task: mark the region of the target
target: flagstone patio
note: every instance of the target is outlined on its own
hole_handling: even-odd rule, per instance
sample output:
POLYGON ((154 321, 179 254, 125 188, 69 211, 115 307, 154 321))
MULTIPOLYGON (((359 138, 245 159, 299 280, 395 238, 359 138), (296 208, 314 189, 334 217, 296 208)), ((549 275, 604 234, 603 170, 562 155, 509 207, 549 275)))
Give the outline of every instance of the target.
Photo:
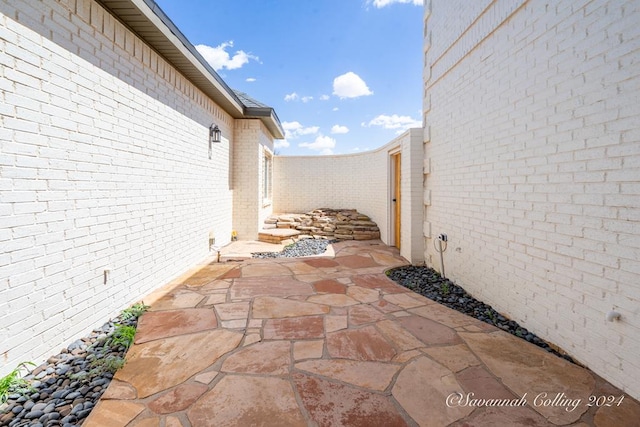
POLYGON ((388 268, 408 264, 395 249, 376 241, 334 243, 334 257, 255 259, 223 263, 206 263, 144 299, 152 308, 141 317, 135 341, 127 356, 127 363, 118 373, 84 425, 90 427, 285 426, 554 426, 636 426, 640 416, 640 404, 593 373, 487 324, 447 308, 395 284, 383 274, 388 268), (601 396, 613 396, 609 406, 587 406, 601 396), (525 406, 495 406, 498 398, 525 406))

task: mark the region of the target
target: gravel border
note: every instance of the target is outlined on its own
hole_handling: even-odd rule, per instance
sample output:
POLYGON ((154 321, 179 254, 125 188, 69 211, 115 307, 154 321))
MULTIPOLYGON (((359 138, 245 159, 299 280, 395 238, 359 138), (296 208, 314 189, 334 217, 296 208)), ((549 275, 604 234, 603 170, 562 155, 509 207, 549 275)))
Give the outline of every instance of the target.
MULTIPOLYGON (((0 405, 0 427, 73 427, 82 425, 110 383, 116 369, 107 370, 95 368, 104 366, 104 360, 124 358, 127 350, 123 345, 112 349, 107 343, 118 325, 137 327, 137 318, 123 319, 119 316, 92 331, 88 336, 77 340, 22 377, 32 388, 26 393, 14 393, 9 395, 6 403, 0 405)), ((287 246, 280 252, 260 252, 251 254, 255 258, 305 257, 323 254, 329 245, 338 241, 326 239, 304 239, 287 246)))
POLYGON ((401 285, 434 301, 460 312, 497 327, 511 334, 536 345, 572 363, 576 363, 571 357, 552 348, 549 344, 514 321, 507 318, 488 305, 472 297, 461 287, 455 284, 448 279, 443 279, 438 272, 429 267, 411 266, 404 266, 388 270, 386 273, 389 278, 401 285))
POLYGON ((252 258, 265 258, 301 257, 319 255, 324 253, 329 245, 338 241, 339 240, 319 239, 303 239, 286 246, 284 248, 281 252, 258 252, 252 253, 252 258))
POLYGON ((109 363, 119 360, 123 361, 127 350, 125 346, 110 347, 109 340, 118 325, 137 327, 137 318, 124 319, 119 316, 92 331, 87 337, 76 340, 58 354, 49 358, 22 378, 30 384, 31 388, 26 394, 14 393, 9 395, 6 403, 0 406, 0 427, 21 427, 25 426, 36 427, 72 427, 82 425, 108 386, 117 368, 109 363))

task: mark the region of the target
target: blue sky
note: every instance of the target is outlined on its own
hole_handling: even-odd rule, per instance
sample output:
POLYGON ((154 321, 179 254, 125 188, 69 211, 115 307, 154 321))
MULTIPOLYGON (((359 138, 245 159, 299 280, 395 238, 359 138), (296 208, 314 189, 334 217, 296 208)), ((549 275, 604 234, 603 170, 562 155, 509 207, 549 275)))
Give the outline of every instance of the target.
POLYGON ((374 149, 384 145, 408 128, 421 126, 422 86, 422 33, 423 13, 422 0, 156 0, 156 2, 231 88, 244 92, 275 109, 287 133, 286 140, 276 141, 276 152, 282 155, 345 154, 374 149))

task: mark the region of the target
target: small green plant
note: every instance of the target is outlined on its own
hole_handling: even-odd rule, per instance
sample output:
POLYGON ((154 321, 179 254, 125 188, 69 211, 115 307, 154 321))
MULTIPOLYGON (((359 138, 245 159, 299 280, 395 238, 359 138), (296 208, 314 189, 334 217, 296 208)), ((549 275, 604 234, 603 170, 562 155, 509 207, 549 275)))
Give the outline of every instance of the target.
POLYGON ((109 373, 113 374, 125 365, 125 361, 122 357, 110 355, 109 356, 102 358, 92 360, 90 364, 91 369, 88 371, 83 371, 70 375, 70 380, 78 380, 80 381, 97 377, 105 373, 109 373))
POLYGON ((33 387, 25 380, 21 376, 20 374, 22 370, 28 370, 27 365, 35 366, 35 364, 31 362, 21 362, 15 369, 5 376, 0 379, 0 403, 6 403, 8 396, 11 392, 17 393, 22 395, 32 391, 33 387))
POLYGON ((103 365, 105 370, 113 374, 114 373, 118 370, 123 367, 125 363, 125 359, 121 357, 116 357, 112 358, 107 358, 105 364, 103 365))
POLYGON ((108 357, 93 360, 91 364, 92 368, 90 373, 94 376, 107 372, 112 374, 124 366, 125 362, 124 358, 119 356, 115 356, 109 355, 108 357))
POLYGON ((492 310, 486 310, 485 313, 490 320, 495 323, 497 319, 494 311, 492 310))
POLYGON ((443 282, 441 286, 441 290, 444 295, 448 295, 450 292, 450 286, 448 282, 443 282))
POLYGON ((116 324, 116 327, 108 342, 109 345, 115 347, 124 346, 127 350, 133 343, 136 331, 136 328, 133 326, 128 326, 120 324, 116 324))
POLYGON ((416 282, 410 282, 404 285, 409 289, 413 291, 419 291, 419 284, 416 282))
POLYGON ((120 318, 125 321, 136 319, 138 318, 145 312, 150 308, 143 303, 137 303, 122 311, 120 315, 120 318))

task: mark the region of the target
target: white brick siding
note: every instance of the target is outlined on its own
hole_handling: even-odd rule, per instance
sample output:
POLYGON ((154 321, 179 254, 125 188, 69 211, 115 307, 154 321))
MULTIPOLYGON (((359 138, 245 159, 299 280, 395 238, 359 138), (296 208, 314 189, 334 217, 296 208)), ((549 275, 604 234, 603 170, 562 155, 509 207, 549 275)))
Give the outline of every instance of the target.
MULTIPOLYGON (((434 0, 426 2, 425 63, 425 164, 430 165, 425 176, 425 228, 432 236, 447 232, 449 240, 445 258, 446 274, 478 297, 547 340, 558 345, 587 366, 636 398, 640 397, 640 186, 640 108, 640 47, 640 9, 637 1, 477 2, 471 9, 466 1, 434 0), (613 308, 623 314, 620 323, 605 322, 605 314, 613 308)), ((431 239, 426 239, 426 262, 439 269, 439 260, 431 239)))
POLYGON ((272 204, 267 201, 263 194, 263 173, 265 152, 272 153, 273 141, 264 125, 258 119, 244 119, 235 121, 234 133, 236 142, 233 146, 233 186, 234 190, 233 205, 233 226, 240 240, 256 240, 263 221, 272 213, 272 204))
POLYGON ((411 129, 396 140, 401 143, 401 243, 400 247, 401 255, 414 264, 424 264, 424 240, 422 236, 422 226, 424 205, 423 180, 423 136, 422 129, 411 129))
POLYGON ((108 319, 208 254, 208 232, 213 230, 221 243, 228 242, 231 233, 232 193, 229 187, 229 142, 214 145, 213 159, 208 159, 208 126, 215 121, 227 138, 232 135, 233 119, 95 2, 86 0, 19 2, 1 0, 0 5, 0 288, 0 376, 24 360, 38 361, 108 319), (103 270, 111 270, 111 282, 103 285, 103 270))

